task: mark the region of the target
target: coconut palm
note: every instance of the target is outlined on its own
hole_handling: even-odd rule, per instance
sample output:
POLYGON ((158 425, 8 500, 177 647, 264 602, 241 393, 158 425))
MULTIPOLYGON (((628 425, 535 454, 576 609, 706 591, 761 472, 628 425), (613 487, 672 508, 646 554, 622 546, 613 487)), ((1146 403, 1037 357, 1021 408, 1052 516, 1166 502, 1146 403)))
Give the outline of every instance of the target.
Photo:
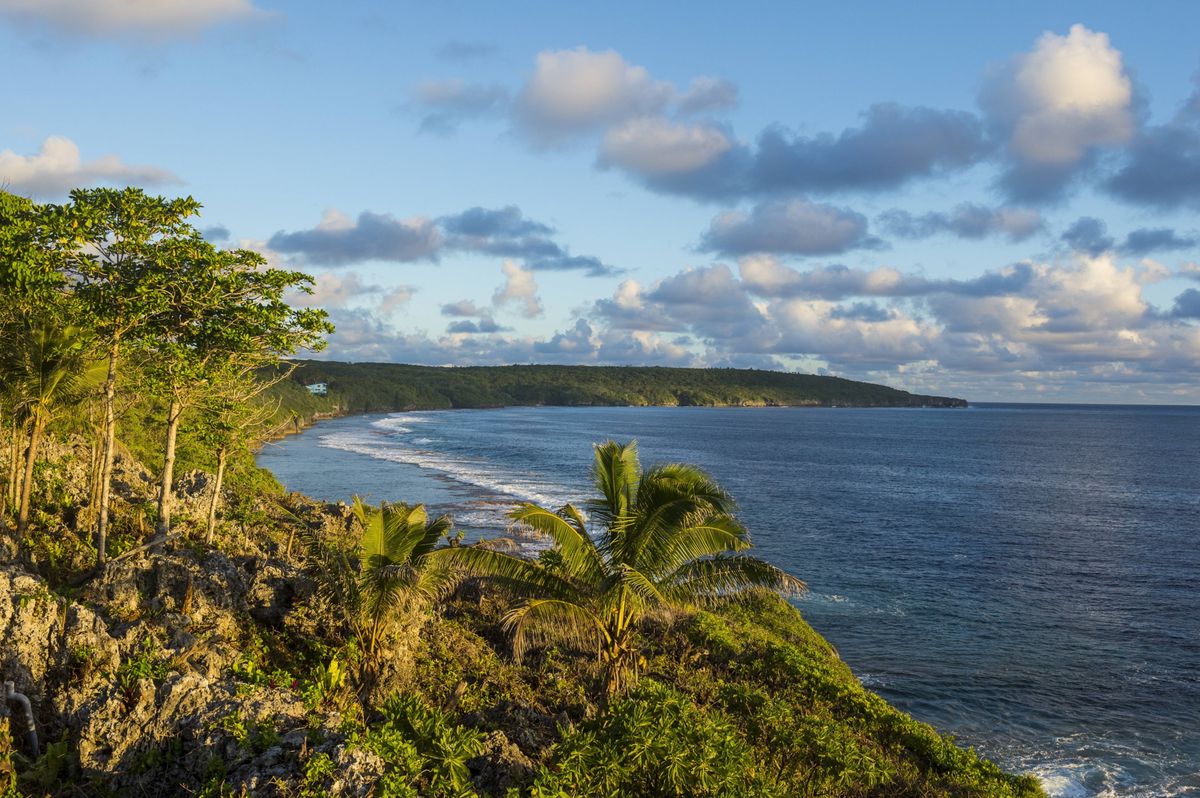
POLYGON ((570 503, 555 512, 527 503, 512 511, 511 519, 552 541, 551 554, 536 562, 514 555, 477 547, 442 549, 435 555, 473 574, 511 586, 526 597, 505 616, 503 624, 512 637, 514 656, 519 660, 530 646, 555 638, 597 649, 608 696, 622 691, 637 678, 636 629, 651 612, 704 605, 756 587, 795 592, 805 589, 803 583, 772 565, 743 553, 751 546, 747 531, 733 514, 735 502, 713 479, 695 467, 682 464, 663 464, 642 472, 635 441, 624 445, 610 441, 596 447, 593 480, 599 495, 584 505, 596 532, 590 535, 584 513, 570 503))
POLYGON ((427 605, 443 595, 454 585, 454 574, 445 563, 428 557, 438 542, 452 527, 451 517, 444 515, 431 520, 424 505, 387 504, 372 509, 356 497, 353 510, 364 530, 357 548, 351 551, 328 545, 312 535, 308 540, 308 569, 323 596, 337 613, 358 645, 368 677, 375 673, 386 636, 396 621, 410 611, 427 605))
POLYGON ((60 322, 53 311, 44 311, 10 321, 0 333, 0 372, 12 395, 15 408, 26 421, 28 435, 24 466, 18 501, 17 534, 22 536, 28 525, 33 474, 37 454, 46 426, 61 407, 82 399, 82 384, 85 373, 88 338, 82 328, 60 322))

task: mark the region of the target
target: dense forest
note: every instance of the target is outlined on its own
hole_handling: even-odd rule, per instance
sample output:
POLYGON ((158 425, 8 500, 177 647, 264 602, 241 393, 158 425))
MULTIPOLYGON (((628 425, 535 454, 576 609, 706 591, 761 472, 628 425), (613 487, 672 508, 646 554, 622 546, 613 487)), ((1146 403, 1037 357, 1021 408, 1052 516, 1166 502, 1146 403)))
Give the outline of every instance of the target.
POLYGON ((854 407, 964 407, 967 402, 957 398, 917 395, 880 385, 835 377, 746 369, 696 369, 690 368, 539 365, 443 368, 381 363, 344 363, 310 360, 299 363, 292 380, 302 384, 327 383, 330 404, 345 412, 544 405, 587 406, 831 406, 854 407))
POLYGON ((787 599, 804 592, 803 579, 756 558, 733 496, 687 463, 642 468, 635 443, 606 442, 595 448, 594 494, 560 508, 515 505, 504 519, 514 536, 468 544, 450 516, 431 518, 417 496, 397 504, 323 503, 283 491, 251 458, 253 445, 296 421, 334 412, 511 404, 957 404, 848 381, 768 372, 554 367, 455 369, 287 361, 299 351, 319 349, 331 328, 322 311, 292 308, 283 296, 310 284, 306 275, 272 268, 252 251, 216 249, 192 225, 200 205, 127 190, 74 191, 65 205, 40 205, 0 191, 0 686, 0 798, 56 796, 319 796, 565 798, 569 796, 913 796, 1042 796, 1035 779, 1010 774, 868 692, 787 599), (313 381, 329 384, 326 397, 306 390, 313 381))

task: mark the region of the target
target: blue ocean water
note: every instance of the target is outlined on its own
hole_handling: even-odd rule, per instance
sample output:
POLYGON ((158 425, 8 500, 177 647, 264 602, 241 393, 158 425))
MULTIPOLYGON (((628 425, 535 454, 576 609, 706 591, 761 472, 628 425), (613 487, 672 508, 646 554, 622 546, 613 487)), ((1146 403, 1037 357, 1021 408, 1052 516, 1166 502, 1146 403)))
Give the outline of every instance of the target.
POLYGON ((413 413, 336 419, 269 446, 258 457, 288 488, 320 498, 422 501, 453 514, 461 527, 482 535, 504 530, 503 511, 519 498, 555 506, 587 495, 592 442, 638 439, 644 462, 687 461, 707 469, 737 497, 759 554, 806 580, 812 592, 797 605, 868 686, 895 704, 1013 769, 1036 773, 1054 796, 1200 796, 1200 408, 982 405, 963 410, 628 408, 521 408, 413 413))

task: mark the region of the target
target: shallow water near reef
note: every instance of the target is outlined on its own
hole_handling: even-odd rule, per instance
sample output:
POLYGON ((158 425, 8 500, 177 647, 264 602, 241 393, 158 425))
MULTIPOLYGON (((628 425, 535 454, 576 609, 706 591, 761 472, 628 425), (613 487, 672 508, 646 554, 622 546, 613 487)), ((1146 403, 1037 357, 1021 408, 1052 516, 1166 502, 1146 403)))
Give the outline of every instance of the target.
POLYGON ((759 554, 806 580, 812 592, 797 604, 813 626, 830 640, 866 685, 896 705, 1014 770, 1036 773, 1054 796, 1200 796, 1200 408, 982 405, 963 410, 622 408, 520 408, 409 413, 335 419, 266 447, 257 459, 288 488, 322 499, 424 502, 453 516, 471 536, 504 531, 503 512, 517 499, 557 505, 589 495, 590 444, 607 439, 638 439, 644 462, 683 461, 704 467, 737 497, 759 554))

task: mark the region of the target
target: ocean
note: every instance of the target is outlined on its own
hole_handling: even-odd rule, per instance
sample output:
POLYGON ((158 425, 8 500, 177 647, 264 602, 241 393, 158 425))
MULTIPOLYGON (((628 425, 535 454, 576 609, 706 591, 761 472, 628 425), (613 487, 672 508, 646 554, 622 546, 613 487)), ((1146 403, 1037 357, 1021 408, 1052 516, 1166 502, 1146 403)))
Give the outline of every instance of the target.
POLYGON ((747 408, 520 408, 403 413, 334 419, 264 448, 257 460, 287 487, 320 499, 424 502, 437 512, 450 512, 470 536, 501 534, 505 510, 519 499, 555 506, 588 497, 592 443, 637 439, 644 464, 682 460, 706 469, 737 498, 758 554, 808 582, 811 593, 795 602, 809 622, 834 644, 864 684, 905 710, 1011 769, 1038 774, 1052 796, 1200 796, 1200 408, 984 404, 962 410, 747 408))

